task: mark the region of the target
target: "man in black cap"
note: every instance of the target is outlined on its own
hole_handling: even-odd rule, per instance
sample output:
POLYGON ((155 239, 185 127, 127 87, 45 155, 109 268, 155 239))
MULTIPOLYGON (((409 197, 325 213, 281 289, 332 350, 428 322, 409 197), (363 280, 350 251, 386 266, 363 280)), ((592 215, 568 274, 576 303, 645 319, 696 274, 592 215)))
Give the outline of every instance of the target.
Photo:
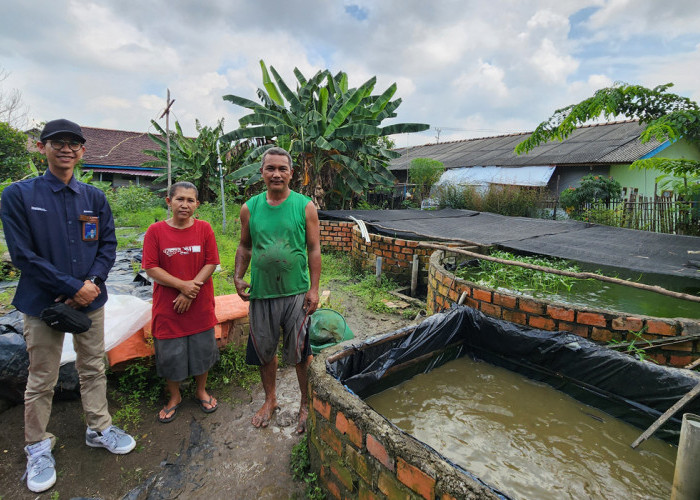
POLYGON ((7 244, 13 263, 22 272, 12 304, 23 313, 25 338, 30 362, 25 398, 25 451, 28 460, 26 472, 27 486, 33 493, 48 490, 56 481, 55 462, 51 452, 56 438, 46 431, 52 407, 53 389, 57 381, 65 332, 52 329, 40 319, 41 310, 62 299, 70 306, 85 312, 93 323, 89 330, 73 337, 83 408, 87 424, 86 445, 93 447, 103 447, 116 454, 129 453, 135 446, 134 439, 113 425, 107 406, 104 355, 104 305, 108 297, 104 282, 115 260, 117 244, 112 213, 103 192, 95 187, 78 181, 72 173, 85 152, 85 139, 81 129, 76 123, 63 119, 47 122, 36 145, 47 158, 48 168, 44 175, 11 184, 2 193, 0 211, 7 244))

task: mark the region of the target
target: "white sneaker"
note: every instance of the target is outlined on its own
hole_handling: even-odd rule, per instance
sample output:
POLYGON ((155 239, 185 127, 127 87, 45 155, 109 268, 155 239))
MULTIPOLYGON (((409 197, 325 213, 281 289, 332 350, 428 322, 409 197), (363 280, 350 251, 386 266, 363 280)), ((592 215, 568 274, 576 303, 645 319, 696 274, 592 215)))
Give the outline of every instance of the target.
POLYGON ((135 440, 131 436, 113 425, 101 432, 95 431, 88 427, 86 431, 86 445, 93 447, 99 447, 104 448, 115 454, 126 454, 133 450, 136 444, 135 440))
POLYGON ((27 456, 27 466, 26 471, 22 479, 26 478, 28 489, 33 492, 42 492, 47 490, 55 484, 56 480, 55 461, 51 452, 51 440, 48 438, 32 445, 28 445, 24 448, 27 456))

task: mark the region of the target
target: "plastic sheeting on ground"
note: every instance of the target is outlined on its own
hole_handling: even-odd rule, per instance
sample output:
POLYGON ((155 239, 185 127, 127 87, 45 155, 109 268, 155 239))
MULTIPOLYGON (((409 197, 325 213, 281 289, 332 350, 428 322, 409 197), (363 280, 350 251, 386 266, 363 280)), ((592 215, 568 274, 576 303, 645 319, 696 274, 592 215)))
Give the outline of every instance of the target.
MULTIPOLYGON (((153 356, 154 351, 151 339, 150 313, 148 322, 134 332, 120 345, 108 351, 107 353, 110 366, 114 366, 120 363, 137 358, 153 356)), ((215 327, 215 335, 218 340, 226 336, 231 322, 237 319, 248 317, 249 302, 244 301, 236 294, 215 296, 215 313, 218 323, 215 327)), ((149 304, 149 313, 151 305, 149 304)))
MULTIPOLYGON (((347 347, 351 354, 327 365, 327 371, 355 394, 366 396, 382 390, 387 384, 385 377, 391 369, 407 363, 410 368, 399 375, 404 379, 417 372, 426 372, 434 367, 463 355, 468 355, 546 383, 586 404, 596 407, 617 418, 643 429, 648 428, 656 419, 700 382, 700 377, 688 370, 660 366, 650 362, 641 362, 628 355, 611 350, 568 332, 554 332, 535 329, 486 316, 479 311, 463 306, 454 306, 448 311, 431 316, 414 329, 408 328, 347 347), (421 363, 412 362, 422 356, 429 358, 421 363), (425 356, 442 351, 437 357, 425 356)), ((663 426, 655 435, 670 442, 678 442, 681 420, 683 412, 700 413, 700 399, 696 399, 663 426)))

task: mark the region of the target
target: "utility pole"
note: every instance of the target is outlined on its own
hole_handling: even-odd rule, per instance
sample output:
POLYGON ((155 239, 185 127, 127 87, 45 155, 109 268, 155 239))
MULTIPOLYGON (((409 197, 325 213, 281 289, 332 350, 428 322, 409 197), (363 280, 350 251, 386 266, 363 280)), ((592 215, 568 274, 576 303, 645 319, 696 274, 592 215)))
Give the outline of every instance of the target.
MULTIPOLYGON (((170 109, 175 101, 170 99, 170 90, 167 88, 166 107, 160 118, 163 118, 164 115, 166 119, 166 139, 167 161, 167 189, 166 193, 170 194, 169 193, 172 181, 171 176, 171 154, 169 132, 169 119, 170 109)), ((168 218, 170 215, 170 209, 168 206, 168 218)))

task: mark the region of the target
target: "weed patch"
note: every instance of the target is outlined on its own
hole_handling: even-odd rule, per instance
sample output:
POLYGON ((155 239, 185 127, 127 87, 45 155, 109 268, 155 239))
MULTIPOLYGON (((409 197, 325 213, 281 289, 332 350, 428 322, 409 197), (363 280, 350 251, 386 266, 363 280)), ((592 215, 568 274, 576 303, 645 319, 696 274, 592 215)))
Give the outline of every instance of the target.
POLYGON ((306 484, 305 494, 307 499, 316 500, 324 500, 326 497, 318 482, 318 478, 317 474, 310 472, 310 459, 307 438, 303 438, 300 442, 293 446, 291 453, 290 464, 290 470, 295 481, 304 481, 306 484))
POLYGON ((210 370, 208 380, 208 385, 213 388, 219 388, 234 382, 241 387, 249 391, 252 387, 260 381, 260 375, 257 367, 249 365, 245 362, 245 345, 237 346, 233 344, 229 344, 221 352, 221 356, 219 362, 210 370))

